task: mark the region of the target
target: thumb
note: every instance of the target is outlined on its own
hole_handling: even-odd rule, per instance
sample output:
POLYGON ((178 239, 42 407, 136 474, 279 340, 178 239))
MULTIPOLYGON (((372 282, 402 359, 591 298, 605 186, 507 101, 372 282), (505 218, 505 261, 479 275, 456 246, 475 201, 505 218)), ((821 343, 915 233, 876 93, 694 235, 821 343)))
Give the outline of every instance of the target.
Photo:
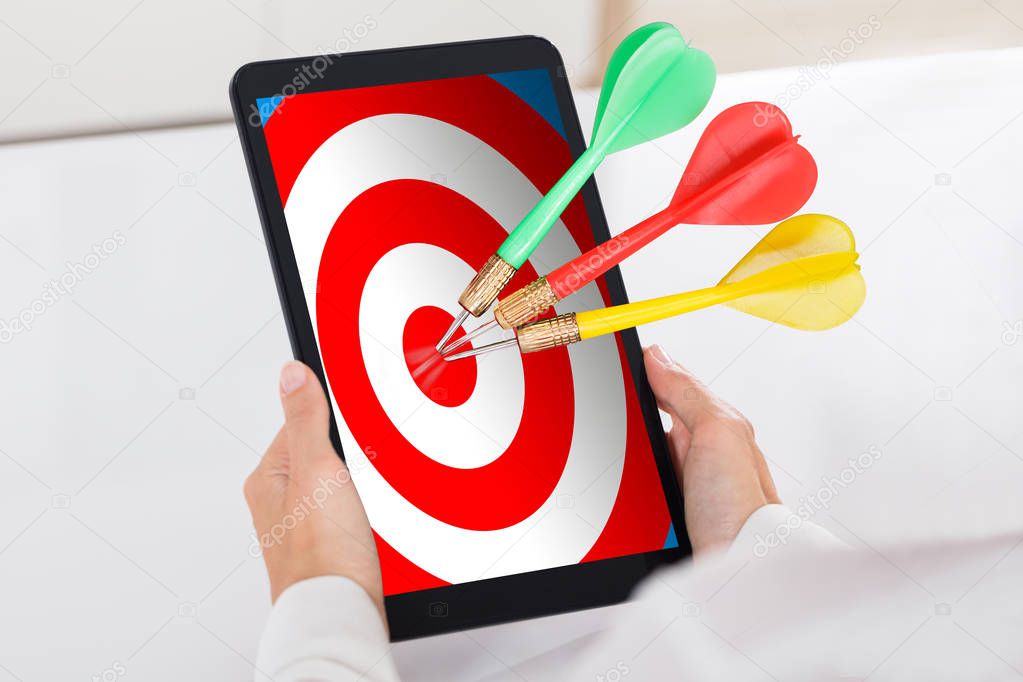
POLYGON ((280 394, 285 417, 285 430, 290 460, 293 467, 300 469, 307 463, 326 454, 333 455, 333 448, 329 439, 329 408, 325 394, 315 374, 305 364, 292 360, 282 367, 280 378, 280 394))
POLYGON ((660 345, 655 345, 645 349, 644 356, 646 370, 649 382, 657 400, 658 406, 680 419, 691 433, 701 422, 722 416, 724 411, 720 402, 708 388, 686 369, 672 360, 660 345))

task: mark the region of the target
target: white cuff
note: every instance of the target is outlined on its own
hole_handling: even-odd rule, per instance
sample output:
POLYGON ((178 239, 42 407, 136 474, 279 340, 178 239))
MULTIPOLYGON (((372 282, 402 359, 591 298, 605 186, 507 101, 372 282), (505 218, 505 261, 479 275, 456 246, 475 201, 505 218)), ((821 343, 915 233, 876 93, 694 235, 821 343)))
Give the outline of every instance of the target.
POLYGON ((364 589, 352 580, 338 576, 322 576, 301 581, 287 588, 277 599, 264 630, 256 666, 257 672, 268 676, 276 682, 295 680, 339 680, 396 681, 398 677, 390 653, 390 644, 378 610, 364 589))
POLYGON ((848 547, 828 531, 815 524, 781 504, 768 504, 753 512, 740 530, 728 552, 728 557, 745 559, 762 558, 771 552, 783 547, 807 549, 832 549, 848 547))

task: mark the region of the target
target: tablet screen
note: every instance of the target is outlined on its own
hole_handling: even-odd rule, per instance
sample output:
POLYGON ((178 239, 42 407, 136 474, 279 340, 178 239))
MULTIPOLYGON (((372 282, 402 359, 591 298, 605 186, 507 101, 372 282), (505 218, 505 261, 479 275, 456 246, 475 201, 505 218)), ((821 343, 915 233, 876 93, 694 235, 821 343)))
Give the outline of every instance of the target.
MULTIPOLYGON (((261 120, 302 283, 335 410, 344 454, 374 529, 388 595, 653 551, 677 546, 658 471, 622 345, 616 334, 529 356, 507 349, 478 358, 447 363, 438 359, 433 346, 458 312, 457 298, 472 276, 573 161, 548 70, 541 69, 262 98, 251 104, 261 120)), ((594 239, 584 203, 577 197, 505 291, 509 293, 593 246, 594 239)), ((600 308, 611 302, 601 280, 563 301, 556 312, 600 308)))

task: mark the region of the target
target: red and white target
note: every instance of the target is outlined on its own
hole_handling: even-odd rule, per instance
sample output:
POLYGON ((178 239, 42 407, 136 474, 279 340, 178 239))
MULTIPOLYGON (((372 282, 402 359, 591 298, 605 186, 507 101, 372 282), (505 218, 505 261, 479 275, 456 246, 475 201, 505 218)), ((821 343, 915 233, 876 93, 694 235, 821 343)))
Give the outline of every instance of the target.
MULTIPOLYGON (((388 594, 658 549, 664 544, 670 521, 622 352, 614 336, 530 356, 507 351, 451 364, 438 361, 433 345, 458 311, 455 300, 472 275, 572 161, 566 142, 536 111, 492 78, 469 78, 299 95, 270 117, 265 130, 300 273, 337 415, 344 451, 378 539, 388 594)), ((509 287, 510 291, 587 249, 593 242, 583 206, 576 200, 509 287)), ((572 297, 565 310, 606 306, 606 294, 592 284, 572 297)))

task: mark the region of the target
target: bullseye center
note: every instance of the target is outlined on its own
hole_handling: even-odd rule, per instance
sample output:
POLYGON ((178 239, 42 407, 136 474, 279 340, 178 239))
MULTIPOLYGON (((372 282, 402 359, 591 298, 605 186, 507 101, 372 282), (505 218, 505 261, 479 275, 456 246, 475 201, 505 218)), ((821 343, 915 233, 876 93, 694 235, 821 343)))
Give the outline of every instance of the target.
MULTIPOLYGON (((454 320, 453 316, 442 309, 432 306, 424 306, 413 311, 406 322, 403 332, 403 351, 407 367, 415 383, 426 397, 443 407, 456 407, 466 402, 474 391, 477 378, 476 360, 472 357, 450 362, 444 360, 434 346, 454 320)), ((465 330, 459 327, 451 340, 457 340, 465 335, 465 330)), ((473 346, 468 342, 458 350, 468 350, 473 346)))

